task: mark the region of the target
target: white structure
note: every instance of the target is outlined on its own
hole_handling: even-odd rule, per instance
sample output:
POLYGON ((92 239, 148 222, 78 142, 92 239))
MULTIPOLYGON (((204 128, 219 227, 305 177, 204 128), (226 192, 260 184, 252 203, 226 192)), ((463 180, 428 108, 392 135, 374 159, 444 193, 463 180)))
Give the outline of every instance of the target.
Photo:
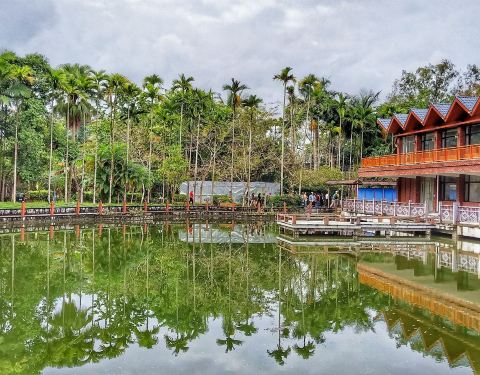
POLYGON ((280 183, 258 182, 250 182, 250 192, 247 192, 247 182, 233 182, 233 183, 222 181, 197 181, 196 184, 193 180, 187 182, 183 182, 180 186, 180 194, 184 194, 188 195, 189 191, 193 191, 195 195, 195 202, 205 202, 209 200, 210 204, 213 200, 213 195, 229 195, 232 191, 233 200, 236 202, 241 202, 244 195, 247 194, 251 196, 252 192, 256 196, 260 193, 263 197, 266 195, 276 195, 280 193, 280 183))

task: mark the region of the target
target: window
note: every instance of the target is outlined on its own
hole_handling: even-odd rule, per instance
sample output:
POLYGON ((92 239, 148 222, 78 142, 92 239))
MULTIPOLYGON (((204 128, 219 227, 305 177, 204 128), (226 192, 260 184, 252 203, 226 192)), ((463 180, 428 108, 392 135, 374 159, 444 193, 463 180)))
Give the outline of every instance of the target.
POLYGON ((480 202, 480 176, 472 176, 468 175, 466 176, 465 177, 465 201, 468 202, 480 202))
POLYGON ((469 145, 480 144, 480 124, 475 124, 466 127, 466 145, 469 145))
POLYGON ((435 141, 435 137, 434 133, 426 133, 428 134, 423 134, 421 138, 421 150, 424 151, 432 150, 434 149, 435 141))
POLYGON ((414 136, 406 136, 408 137, 404 137, 402 143, 402 153, 404 154, 414 152, 414 136))
POLYGON ((457 145, 457 129, 450 129, 442 131, 442 148, 456 147, 457 145))
POLYGON ((456 201, 457 195, 457 180, 456 178, 446 177, 440 177, 440 192, 441 200, 450 201, 456 201))

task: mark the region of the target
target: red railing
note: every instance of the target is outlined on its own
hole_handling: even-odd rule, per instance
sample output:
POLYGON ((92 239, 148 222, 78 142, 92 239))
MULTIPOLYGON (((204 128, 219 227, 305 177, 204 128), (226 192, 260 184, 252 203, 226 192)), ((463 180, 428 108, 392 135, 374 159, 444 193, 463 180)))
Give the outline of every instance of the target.
POLYGON ((428 163, 457 161, 475 159, 480 159, 480 145, 467 145, 469 146, 464 146, 449 148, 445 148, 426 151, 422 151, 403 154, 396 154, 383 156, 362 158, 361 165, 362 168, 406 165, 428 163))

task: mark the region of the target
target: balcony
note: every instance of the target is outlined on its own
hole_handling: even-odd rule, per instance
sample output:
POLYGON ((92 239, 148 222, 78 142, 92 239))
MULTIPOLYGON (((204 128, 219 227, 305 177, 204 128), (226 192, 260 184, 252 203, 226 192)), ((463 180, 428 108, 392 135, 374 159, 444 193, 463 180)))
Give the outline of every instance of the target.
POLYGON ((480 159, 480 145, 470 145, 468 146, 464 146, 449 148, 445 148, 426 151, 422 151, 403 154, 397 154, 375 157, 362 158, 361 164, 361 168, 392 166, 397 166, 428 163, 460 161, 463 160, 480 159))

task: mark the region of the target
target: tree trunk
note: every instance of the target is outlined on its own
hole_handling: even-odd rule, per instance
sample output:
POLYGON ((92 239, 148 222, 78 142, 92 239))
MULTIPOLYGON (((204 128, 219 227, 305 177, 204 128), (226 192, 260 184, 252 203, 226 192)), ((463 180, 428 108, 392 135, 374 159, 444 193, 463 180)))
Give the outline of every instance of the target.
POLYGON ((195 151, 195 155, 194 174, 194 185, 193 189, 194 195, 194 202, 195 204, 196 197, 197 179, 198 165, 198 161, 199 141, 199 137, 200 123, 201 119, 200 114, 198 116, 197 123, 196 142, 195 151))
POLYGON ((83 132, 82 153, 82 168, 81 175, 80 196, 80 203, 83 203, 84 199, 85 171, 85 150, 86 130, 86 126, 85 113, 83 113, 83 132))
POLYGON ((111 161, 110 169, 109 184, 109 194, 108 203, 112 203, 112 197, 114 170, 114 134, 115 108, 115 104, 116 104, 112 97, 110 97, 111 110, 110 133, 110 139, 111 161))
POLYGON ((68 177, 69 172, 68 170, 69 148, 69 136, 68 134, 69 130, 70 114, 69 99, 67 99, 67 104, 66 125, 66 150, 65 157, 64 170, 65 178, 64 195, 64 199, 65 203, 68 203, 69 199, 69 193, 68 195, 69 190, 68 177))
POLYGON ((284 149, 285 122, 285 114, 286 92, 286 81, 284 84, 283 106, 282 124, 281 145, 281 168, 280 195, 283 196, 284 184, 284 149))
MULTIPOLYGON (((233 188, 234 168, 234 155, 235 135, 235 119, 236 115, 235 108, 235 104, 234 102, 233 108, 233 112, 232 131, 231 154, 231 164, 230 189, 230 197, 233 201, 233 188)), ((237 98, 233 97, 233 101, 237 100, 235 99, 237 98)))
POLYGON ((249 207, 251 203, 249 200, 251 196, 250 188, 251 182, 251 163, 252 143, 252 135, 253 119, 253 115, 251 115, 251 118, 249 130, 249 135, 248 156, 248 167, 247 188, 247 200, 249 207))
POLYGON ((50 121, 50 141, 49 160, 49 164, 48 183, 48 202, 51 202, 51 187, 52 171, 53 151, 53 104, 53 99, 51 103, 52 109, 52 111, 50 121))
POLYGON ((12 202, 16 201, 17 179, 17 170, 18 148, 18 137, 19 117, 20 107, 18 104, 17 111, 15 125, 15 133, 14 154, 14 158, 13 173, 12 202))
POLYGON ((125 164, 126 172, 126 178, 124 190, 124 195, 123 199, 126 203, 127 197, 127 184, 129 180, 128 171, 129 156, 130 138, 130 107, 128 107, 127 112, 127 124, 126 145, 126 166, 125 164))

